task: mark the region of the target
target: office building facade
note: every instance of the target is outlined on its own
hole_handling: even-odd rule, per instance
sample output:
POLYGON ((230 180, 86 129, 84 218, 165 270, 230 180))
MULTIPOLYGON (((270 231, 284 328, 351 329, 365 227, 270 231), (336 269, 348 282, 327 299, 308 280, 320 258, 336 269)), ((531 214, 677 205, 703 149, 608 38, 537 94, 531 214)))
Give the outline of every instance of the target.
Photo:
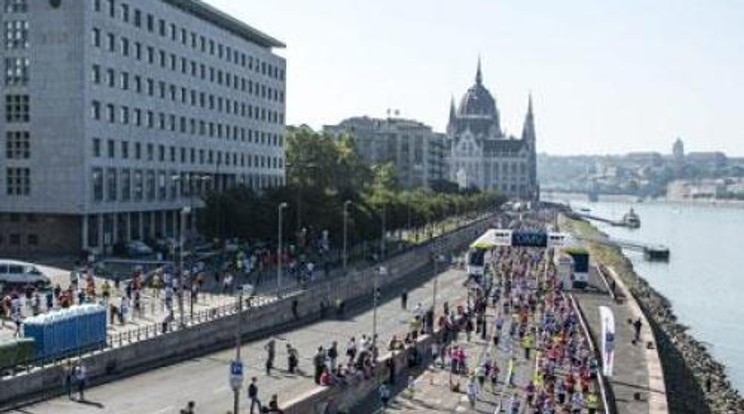
POLYGON ((4 30, 0 61, 5 65, 2 94, 0 137, 5 141, 0 155, 0 253, 76 252, 83 248, 99 252, 119 241, 180 235, 181 228, 194 232, 194 214, 184 214, 185 207, 199 207, 206 192, 243 184, 258 189, 284 184, 285 179, 283 134, 285 125, 286 62, 273 51, 284 46, 281 42, 197 0, 0 0, 0 20, 4 30))

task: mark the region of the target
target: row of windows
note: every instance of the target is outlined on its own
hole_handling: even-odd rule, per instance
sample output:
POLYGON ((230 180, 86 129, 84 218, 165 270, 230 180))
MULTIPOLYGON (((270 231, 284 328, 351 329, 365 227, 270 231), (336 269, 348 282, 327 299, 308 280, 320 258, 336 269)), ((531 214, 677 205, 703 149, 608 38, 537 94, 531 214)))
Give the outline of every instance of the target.
POLYGON ((6 168, 6 194, 10 196, 25 196, 30 195, 31 190, 30 169, 28 168, 6 168))
POLYGON ((5 13, 23 13, 27 12, 28 8, 26 0, 4 0, 4 9, 5 13))
MULTIPOLYGON (((229 89, 252 93, 257 96, 280 102, 284 102, 284 92, 261 84, 257 80, 253 89, 253 82, 236 74, 183 57, 179 57, 174 53, 169 53, 164 50, 145 45, 137 41, 132 42, 126 37, 119 37, 118 42, 114 33, 108 32, 106 36, 105 48, 110 52, 114 53, 118 52, 127 57, 132 56, 139 61, 145 61, 151 65, 158 65, 162 68, 176 72, 213 83, 229 89)), ((102 31, 98 28, 92 28, 92 43, 94 47, 99 48, 103 47, 102 31)))
POLYGON ((6 118, 6 122, 11 123, 15 123, 30 122, 30 112, 29 95, 14 95, 6 95, 5 104, 6 118))
MULTIPOLYGON (((185 87, 180 87, 176 85, 123 71, 118 72, 113 68, 103 68, 97 64, 93 64, 91 71, 91 81, 97 85, 105 85, 111 88, 119 88, 126 91, 130 90, 135 93, 142 94, 183 104, 219 112, 256 119, 265 120, 272 123, 284 124, 284 114, 278 111, 251 105, 250 104, 185 87)), ((266 97, 276 93, 276 89, 268 88, 263 85, 255 84, 255 89, 253 82, 249 81, 249 92, 259 97, 266 97)), ((279 95, 274 95, 268 99, 284 99, 283 93, 279 95)))
MULTIPOLYGON (((127 125, 131 124, 137 126, 146 128, 214 138, 223 138, 237 141, 278 146, 283 146, 283 140, 279 135, 237 126, 200 120, 191 118, 125 106, 118 107, 113 104, 104 104, 99 101, 92 101, 91 108, 91 116, 94 120, 127 125)), ((266 112, 262 108, 260 120, 265 116, 266 112)))
POLYGON ((5 50, 25 49, 29 49, 29 35, 28 37, 29 26, 28 22, 24 20, 10 20, 5 22, 4 29, 5 50))
POLYGON ((176 163, 180 155, 180 164, 212 164, 232 166, 281 169, 284 165, 283 158, 253 154, 215 151, 210 150, 180 147, 180 154, 178 148, 174 146, 156 145, 149 143, 143 146, 141 142, 135 142, 132 148, 129 141, 118 141, 111 139, 104 141, 99 138, 94 138, 92 142, 92 156, 98 158, 104 157, 111 159, 117 158, 128 159, 176 163), (105 142, 105 156, 103 146, 105 142))
POLYGON ((21 57, 9 57, 5 59, 5 75, 4 80, 6 86, 24 86, 28 84, 29 80, 29 59, 21 57))
MULTIPOLYGON (((138 28, 144 28, 151 33, 157 33, 160 37, 168 38, 185 46, 225 61, 270 77, 274 79, 285 80, 285 71, 279 67, 248 55, 221 43, 183 28, 179 28, 173 23, 169 23, 162 19, 158 19, 156 28, 156 17, 149 13, 145 14, 139 9, 130 10, 129 4, 120 1, 118 8, 115 0, 108 0, 107 11, 111 18, 120 18, 123 22, 132 24, 138 28)), ((93 0, 94 10, 98 12, 102 11, 101 0, 93 0)))
POLYGON ((30 135, 28 131, 6 131, 6 159, 26 159, 30 158, 30 135))
MULTIPOLYGON (((212 177, 208 175, 193 175, 189 173, 168 172, 163 170, 139 170, 95 167, 91 171, 91 194, 94 202, 111 201, 156 201, 175 200, 178 196, 187 197, 198 194, 204 195, 213 186, 212 177)), ((248 184, 253 187, 277 186, 283 184, 283 178, 277 175, 259 174, 247 176, 248 184)))
MULTIPOLYGON (((16 233, 12 233, 8 235, 8 246, 20 246, 21 242, 21 235, 16 233)), ((27 234, 27 245, 32 246, 38 246, 39 242, 39 238, 37 234, 27 234)), ((4 244, 5 242, 4 238, 2 234, 0 234, 0 246, 4 244)))

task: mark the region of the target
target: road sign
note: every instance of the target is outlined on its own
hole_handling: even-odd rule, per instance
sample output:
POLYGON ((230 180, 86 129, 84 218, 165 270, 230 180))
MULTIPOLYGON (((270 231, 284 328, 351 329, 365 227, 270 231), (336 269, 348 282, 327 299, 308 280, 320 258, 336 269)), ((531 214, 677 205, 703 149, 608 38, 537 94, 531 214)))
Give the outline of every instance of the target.
POLYGON ((243 365, 242 361, 238 360, 234 360, 230 362, 229 371, 229 382, 233 390, 241 390, 244 378, 243 369, 243 365))

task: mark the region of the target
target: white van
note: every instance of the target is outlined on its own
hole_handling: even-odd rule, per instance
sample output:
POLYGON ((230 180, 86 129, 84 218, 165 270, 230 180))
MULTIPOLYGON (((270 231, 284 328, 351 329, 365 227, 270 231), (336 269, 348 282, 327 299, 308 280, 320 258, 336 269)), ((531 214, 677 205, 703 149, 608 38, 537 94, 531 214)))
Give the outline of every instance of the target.
POLYGON ((0 259, 0 285, 6 286, 11 285, 25 285, 30 284, 39 287, 44 287, 50 285, 50 280, 34 265, 30 263, 12 260, 0 259))

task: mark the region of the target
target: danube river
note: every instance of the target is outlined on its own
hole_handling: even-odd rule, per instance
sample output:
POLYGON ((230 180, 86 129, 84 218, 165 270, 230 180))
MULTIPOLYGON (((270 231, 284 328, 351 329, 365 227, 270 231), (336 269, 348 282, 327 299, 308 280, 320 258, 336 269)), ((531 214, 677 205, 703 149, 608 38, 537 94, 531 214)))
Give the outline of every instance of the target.
POLYGON ((589 208, 594 216, 619 220, 632 206, 639 215, 642 224, 640 229, 630 229, 599 224, 600 230, 614 237, 666 245, 670 248, 671 254, 669 263, 646 262, 641 252, 625 251, 637 272, 672 302, 673 308, 681 323, 689 326, 694 336, 708 345, 714 356, 728 367, 731 380, 738 390, 744 390, 744 303, 744 208, 676 204, 657 202, 629 203, 600 201, 595 203, 574 199, 571 203, 573 208, 589 208))

